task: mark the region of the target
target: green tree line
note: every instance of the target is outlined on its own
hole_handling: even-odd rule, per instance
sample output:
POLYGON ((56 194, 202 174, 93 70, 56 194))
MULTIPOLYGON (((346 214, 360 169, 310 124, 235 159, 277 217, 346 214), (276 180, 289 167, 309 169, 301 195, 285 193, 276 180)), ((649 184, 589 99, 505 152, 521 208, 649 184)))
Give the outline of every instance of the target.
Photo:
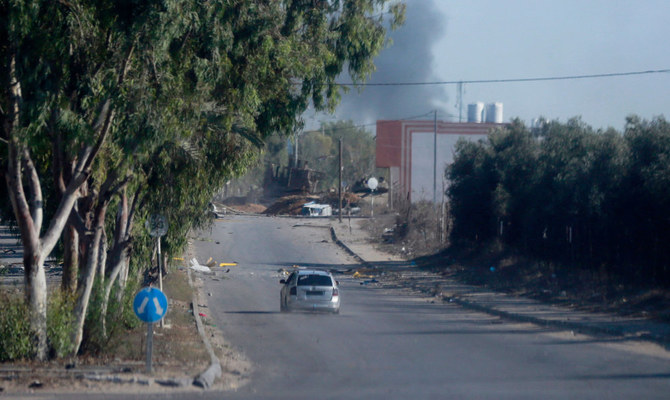
MULTIPOLYGON (((74 355, 98 332, 107 337, 106 321, 116 321, 131 288, 138 284, 151 255, 151 241, 143 227, 146 217, 157 212, 166 216, 170 227, 164 243, 167 255, 178 255, 183 251, 188 230, 206 223, 206 204, 227 180, 244 172, 254 161, 267 138, 293 131, 302 124, 300 116, 311 105, 317 110, 334 110, 340 95, 335 79, 344 71, 356 82, 362 82, 374 69, 373 59, 385 45, 387 29, 403 22, 404 5, 384 0, 315 1, 277 0, 110 0, 92 1, 0 0, 0 170, 6 182, 2 206, 20 234, 25 272, 24 300, 12 315, 28 319, 17 324, 20 352, 0 354, 2 358, 33 357, 43 361, 50 355, 74 355), (63 279, 59 293, 47 289, 44 261, 59 248, 63 261, 63 279)), ((14 337, 3 330, 12 323, 2 319, 3 341, 14 337)))
POLYGON ((518 120, 492 133, 487 140, 478 142, 460 141, 457 145, 455 161, 445 172, 451 183, 448 191, 453 219, 452 242, 480 244, 498 240, 510 247, 543 260, 618 274, 627 278, 666 286, 670 285, 670 248, 667 244, 670 238, 670 125, 662 116, 649 121, 631 115, 627 120, 623 133, 613 129, 595 130, 577 118, 564 123, 553 121, 531 130, 518 120))

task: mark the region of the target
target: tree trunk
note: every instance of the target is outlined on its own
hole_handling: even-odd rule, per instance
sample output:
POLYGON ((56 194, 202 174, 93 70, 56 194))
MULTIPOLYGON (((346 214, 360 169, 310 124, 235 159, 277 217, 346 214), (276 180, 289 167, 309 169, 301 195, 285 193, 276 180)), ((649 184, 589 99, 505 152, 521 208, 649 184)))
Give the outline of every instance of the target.
POLYGON ((130 234, 130 229, 133 223, 135 200, 129 210, 127 192, 124 186, 121 195, 121 200, 118 207, 115 226, 113 242, 109 257, 109 264, 107 268, 110 273, 109 279, 106 283, 104 291, 101 316, 103 330, 103 334, 107 336, 107 329, 106 325, 108 304, 112 289, 118 278, 118 290, 117 300, 121 303, 127 280, 127 270, 130 246, 131 241, 130 234))
POLYGON ((120 289, 117 294, 117 301, 121 302, 123 298, 123 292, 126 288, 129 276, 129 255, 125 254, 122 261, 121 266, 121 270, 119 274, 119 285, 120 289))
POLYGON ((100 244, 104 227, 104 221, 107 208, 107 202, 104 202, 96 207, 94 219, 94 234, 87 246, 87 259, 85 268, 81 283, 78 291, 77 300, 74 311, 75 318, 75 322, 72 334, 73 351, 72 356, 76 355, 79 351, 83 337, 83 330, 91 294, 98 268, 99 255, 100 244))
POLYGON ((63 272, 61 286, 63 291, 67 293, 76 293, 78 280, 79 266, 79 256, 78 252, 79 244, 79 236, 75 227, 69 224, 64 230, 63 237, 64 249, 63 272))
MULTIPOLYGON (((109 265, 111 273, 105 285, 101 310, 101 320, 103 333, 104 337, 107 337, 107 329, 106 325, 107 317, 107 311, 111 292, 115 283, 124 270, 124 267, 127 263, 128 260, 127 241, 114 246, 110 259, 112 260, 111 265, 109 265)), ((125 282, 122 282, 119 278, 119 291, 122 292, 125 288, 125 282)))
POLYGON ((99 245, 98 261, 97 262, 99 269, 98 274, 100 278, 102 284, 104 287, 107 271, 106 273, 108 247, 106 230, 104 228, 104 221, 103 223, 103 227, 99 245))
POLYGON ((9 107, 6 114, 2 111, 3 125, 7 139, 6 179, 8 194, 16 219, 20 231, 24 254, 25 298, 29 308, 31 328, 36 336, 36 359, 45 361, 47 357, 47 335, 46 322, 47 300, 46 278, 43 263, 45 258, 39 237, 42 221, 42 195, 37 173, 25 147, 14 134, 20 127, 20 118, 22 98, 21 83, 18 79, 16 67, 16 59, 13 53, 9 61, 9 86, 8 90, 9 98, 9 107), (29 189, 32 193, 29 201, 24 186, 24 175, 29 189))
MULTIPOLYGON (((54 248, 62 234, 77 198, 79 189, 89 176, 95 158, 106 140, 114 117, 114 112, 109 98, 103 102, 96 124, 92 127, 96 137, 95 143, 91 145, 84 144, 76 158, 76 162, 67 186, 60 185, 61 197, 47 229, 42 233, 43 215, 43 201, 39 175, 32 161, 29 146, 20 137, 22 106, 23 101, 20 81, 17 73, 15 49, 8 48, 9 55, 7 75, 2 77, 8 78, 6 94, 7 98, 0 116, 4 133, 3 141, 7 149, 5 178, 7 183, 8 194, 20 233, 24 251, 25 285, 25 296, 29 307, 31 326, 37 338, 36 357, 40 362, 47 359, 47 290, 44 261, 54 248), (28 189, 24 190, 24 183, 28 189)), ((130 61, 134 47, 131 45, 119 77, 119 85, 123 81, 130 67, 130 61)))
POLYGON ((24 253, 25 283, 25 295, 30 311, 30 321, 31 327, 36 336, 36 355, 38 360, 42 361, 46 360, 48 352, 47 345, 47 288, 45 270, 43 264, 43 258, 39 255, 39 251, 33 252, 29 251, 24 253))
MULTIPOLYGON (((43 263, 48 253, 44 249, 39 239, 39 226, 35 226, 21 183, 20 162, 16 157, 8 169, 7 184, 11 201, 20 231, 24 254, 23 258, 25 283, 25 296, 30 312, 30 323, 37 340, 36 347, 36 358, 41 361, 47 360, 47 329, 46 325, 47 311, 47 295, 46 278, 43 263)), ((10 161, 13 152, 16 148, 10 145, 10 161)))

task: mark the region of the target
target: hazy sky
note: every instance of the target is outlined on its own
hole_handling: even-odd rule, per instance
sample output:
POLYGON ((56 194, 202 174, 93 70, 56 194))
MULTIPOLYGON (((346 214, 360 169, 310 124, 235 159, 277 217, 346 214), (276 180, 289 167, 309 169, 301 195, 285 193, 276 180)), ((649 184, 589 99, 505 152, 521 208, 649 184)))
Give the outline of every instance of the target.
MULTIPOLYGON (((391 35, 395 43, 376 59, 377 71, 369 81, 378 83, 508 79, 600 74, 666 69, 670 69, 670 0, 407 0, 407 23, 391 35)), ((527 123, 540 116, 564 121, 577 115, 594 128, 623 128, 626 116, 633 113, 648 119, 661 115, 670 118, 670 73, 563 81, 483 84, 465 84, 463 100, 463 117, 467 116, 467 104, 477 101, 504 103, 504 121, 517 116, 527 123)), ((360 94, 355 91, 345 96, 334 117, 306 114, 308 126, 326 119, 349 119, 358 124, 369 124, 378 119, 399 119, 426 113, 437 108, 439 120, 458 120, 457 85, 366 87, 360 94)))

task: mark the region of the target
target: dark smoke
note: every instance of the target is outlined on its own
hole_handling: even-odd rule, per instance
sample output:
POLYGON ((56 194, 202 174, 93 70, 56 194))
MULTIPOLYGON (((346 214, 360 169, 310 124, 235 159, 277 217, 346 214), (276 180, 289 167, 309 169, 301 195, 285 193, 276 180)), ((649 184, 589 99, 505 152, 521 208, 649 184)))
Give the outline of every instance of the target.
MULTIPOLYGON (((434 80, 432 47, 438 39, 442 37, 446 29, 447 17, 441 13, 435 5, 435 0, 406 0, 407 7, 405 24, 389 34, 393 41, 392 45, 384 50, 375 61, 377 69, 369 79, 368 83, 410 82, 424 82, 434 80)), ((379 119, 400 119, 429 112, 447 101, 446 87, 440 86, 365 86, 360 93, 357 89, 351 89, 349 93, 343 95, 342 101, 333 118, 339 120, 351 120, 355 123, 371 123, 379 119)))

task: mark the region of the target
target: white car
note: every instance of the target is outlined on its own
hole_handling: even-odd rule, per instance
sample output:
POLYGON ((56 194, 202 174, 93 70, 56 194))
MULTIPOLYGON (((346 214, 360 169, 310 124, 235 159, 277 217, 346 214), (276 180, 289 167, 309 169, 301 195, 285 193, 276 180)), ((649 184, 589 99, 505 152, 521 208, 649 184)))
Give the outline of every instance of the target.
POLYGON ((340 294, 338 283, 329 272, 318 270, 296 270, 289 275, 287 279, 279 281, 283 285, 280 292, 280 311, 285 312, 295 310, 318 311, 326 311, 334 313, 339 313, 340 307, 340 294))

